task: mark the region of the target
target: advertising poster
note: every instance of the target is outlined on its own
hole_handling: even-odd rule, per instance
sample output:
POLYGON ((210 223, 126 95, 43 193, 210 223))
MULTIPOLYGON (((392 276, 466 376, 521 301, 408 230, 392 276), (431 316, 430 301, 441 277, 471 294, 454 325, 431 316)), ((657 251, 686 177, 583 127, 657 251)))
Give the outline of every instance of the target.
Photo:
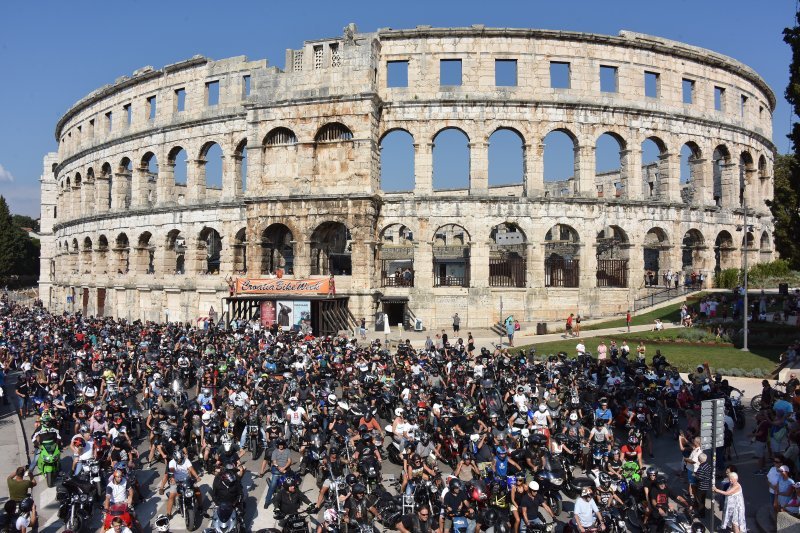
POLYGON ((294 319, 293 324, 302 329, 303 322, 310 324, 311 316, 311 302, 306 300, 293 301, 293 317, 294 319))
POLYGON ((289 330, 295 322, 294 321, 294 301, 288 301, 278 300, 276 308, 278 326, 283 330, 289 330))
POLYGON ((276 320, 276 309, 274 301, 261 301, 260 312, 261 323, 262 327, 269 328, 276 320))

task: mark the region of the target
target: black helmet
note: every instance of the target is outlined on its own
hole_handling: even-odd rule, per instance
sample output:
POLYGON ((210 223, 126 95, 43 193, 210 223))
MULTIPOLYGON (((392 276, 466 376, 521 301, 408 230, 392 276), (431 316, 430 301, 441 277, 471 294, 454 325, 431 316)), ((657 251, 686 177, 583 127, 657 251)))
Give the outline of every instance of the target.
POLYGON ((176 449, 173 453, 173 458, 178 465, 182 464, 184 461, 185 457, 184 452, 180 449, 176 449))
POLYGON ((26 497, 21 501, 19 505, 19 509, 20 513, 26 513, 30 512, 33 508, 34 504, 34 500, 30 497, 26 497))
POLYGON ((611 482, 611 478, 609 474, 605 472, 601 472, 599 476, 600 483, 604 488, 608 488, 610 486, 611 482))
POLYGON ((366 489, 364 485, 360 483, 357 483, 353 488, 353 494, 356 495, 363 495, 366 493, 366 489))
POLYGON ((355 475, 351 473, 346 476, 345 480, 347 484, 351 486, 356 484, 358 480, 356 476, 355 475))
POLYGON ((461 480, 457 478, 453 478, 449 483, 449 487, 450 491, 453 491, 457 489, 459 490, 462 488, 462 484, 461 480))
POLYGON ((112 445, 115 447, 122 447, 126 444, 126 440, 121 436, 117 435, 112 441, 112 445))
POLYGON ((224 483, 228 486, 229 486, 233 485, 236 481, 236 474, 230 471, 225 471, 222 475, 222 479, 224 483))
POLYGON ((665 476, 661 475, 662 476, 658 476, 657 481, 656 479, 657 484, 666 484, 667 481, 665 476))
POLYGON ((605 423, 605 419, 601 418, 597 418, 595 422, 595 425, 598 427, 603 427, 605 423))

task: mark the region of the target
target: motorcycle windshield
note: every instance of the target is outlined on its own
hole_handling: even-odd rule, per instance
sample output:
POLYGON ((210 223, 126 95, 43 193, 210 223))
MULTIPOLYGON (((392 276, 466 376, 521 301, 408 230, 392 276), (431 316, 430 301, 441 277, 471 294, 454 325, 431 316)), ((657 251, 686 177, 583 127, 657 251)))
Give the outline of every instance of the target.
POLYGON ((233 507, 229 505, 221 505, 217 510, 217 518, 222 522, 226 522, 230 521, 234 511, 233 507))
POLYGON ((48 454, 51 455, 57 453, 58 447, 58 445, 53 441, 44 441, 42 444, 42 450, 48 454))

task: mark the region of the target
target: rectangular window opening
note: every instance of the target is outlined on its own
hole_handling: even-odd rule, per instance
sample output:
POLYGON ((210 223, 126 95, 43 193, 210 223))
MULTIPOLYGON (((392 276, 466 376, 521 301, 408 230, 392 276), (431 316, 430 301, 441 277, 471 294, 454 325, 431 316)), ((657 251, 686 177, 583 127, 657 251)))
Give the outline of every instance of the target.
POLYGON ((148 120, 154 120, 156 116, 157 108, 157 98, 154 94, 146 99, 148 114, 148 120))
POLYGON ((660 95, 660 74, 655 72, 645 71, 645 96, 648 98, 658 98, 660 95))
POLYGON ((618 67, 612 66, 600 65, 600 88, 601 92, 610 93, 618 93, 618 67))
POLYGON ((329 48, 330 54, 330 63, 332 68, 337 68, 341 66, 341 55, 340 50, 339 43, 332 43, 329 48))
POLYGON ((125 111, 127 124, 130 125, 132 124, 132 106, 131 104, 127 104, 123 106, 123 110, 125 111))
POLYGON ((760 119, 763 118, 764 111, 764 107, 763 106, 759 106, 759 117, 760 119))
POLYGON ((89 124, 89 136, 92 137, 94 136, 95 130, 95 119, 90 119, 89 124))
POLYGON ((206 93, 206 106, 214 106, 218 105, 219 101, 219 80, 205 83, 206 93))
POLYGON ((508 87, 513 87, 518 85, 518 79, 517 60, 511 59, 497 59, 495 62, 495 85, 499 87, 505 86, 508 87))
POLYGON ((185 88, 180 88, 175 90, 175 112, 182 112, 185 110, 186 92, 185 88))
POLYGON ((440 62, 440 86, 458 86, 462 85, 462 59, 442 59, 440 62))
POLYGON ((550 62, 550 87, 556 89, 569 89, 571 84, 570 77, 570 63, 566 62, 550 62))
POLYGON ((314 70, 318 70, 323 68, 323 49, 322 45, 318 45, 313 47, 314 70))
POLYGON ((244 75, 242 79, 243 91, 243 96, 249 96, 251 92, 251 76, 249 75, 244 75))
POLYGON ((694 104, 695 85, 695 81, 693 80, 684 78, 682 81, 682 100, 684 104, 694 104))
POLYGON ((740 104, 740 115, 743 119, 744 118, 746 113, 747 107, 748 97, 744 95, 741 95, 740 104))
POLYGON ((721 87, 715 86, 714 89, 714 106, 715 110, 720 111, 724 111, 725 104, 724 100, 725 94, 725 89, 721 87))
POLYGON ((113 113, 110 111, 105 114, 105 118, 107 131, 112 131, 113 125, 113 113))
POLYGON ((408 87, 408 72, 409 60, 399 60, 397 61, 387 61, 387 87, 408 87))

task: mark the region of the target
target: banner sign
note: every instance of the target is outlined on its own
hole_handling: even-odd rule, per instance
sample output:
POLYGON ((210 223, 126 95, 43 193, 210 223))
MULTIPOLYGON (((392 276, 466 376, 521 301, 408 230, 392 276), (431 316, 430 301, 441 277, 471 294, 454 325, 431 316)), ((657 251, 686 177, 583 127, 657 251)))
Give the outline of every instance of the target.
POLYGON ((302 326, 304 321, 311 321, 311 302, 308 300, 297 300, 293 302, 293 325, 300 327, 302 326))
POLYGON ((329 290, 329 278, 309 279, 284 279, 278 278, 272 279, 238 278, 235 283, 235 294, 282 294, 286 295, 295 294, 327 294, 329 290))
POLYGON ((260 312, 261 325, 264 327, 270 327, 276 320, 276 311, 275 302, 269 300, 261 301, 260 312))
POLYGON ((277 323, 281 330, 286 331, 290 330, 294 323, 294 301, 283 301, 279 300, 277 303, 277 323))

